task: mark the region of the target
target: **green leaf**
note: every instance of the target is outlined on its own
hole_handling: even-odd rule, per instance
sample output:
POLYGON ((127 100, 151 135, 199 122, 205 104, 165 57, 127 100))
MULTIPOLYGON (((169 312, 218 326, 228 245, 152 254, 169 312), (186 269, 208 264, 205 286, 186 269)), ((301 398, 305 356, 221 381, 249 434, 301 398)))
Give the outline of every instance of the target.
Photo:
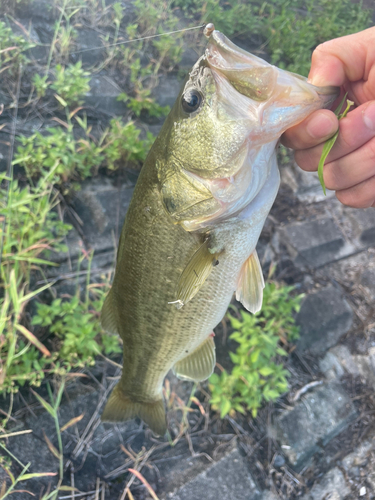
POLYGON ((38 400, 42 405, 48 412, 54 419, 56 414, 56 413, 52 406, 46 401, 37 393, 31 389, 30 389, 31 391, 38 400))
POLYGON ((273 373, 274 371, 275 370, 271 367, 269 366, 265 366, 259 369, 259 373, 263 376, 267 376, 273 373))
POLYGON ((254 350, 251 354, 250 359, 252 363, 256 363, 258 359, 260 354, 260 350, 258 349, 254 350))
POLYGON ((54 94, 54 96, 63 107, 67 107, 68 104, 67 103, 62 97, 57 94, 54 94))
POLYGON ((228 414, 231 409, 231 404, 230 400, 226 399, 225 398, 222 402, 221 407, 221 415, 220 413, 221 418, 223 418, 228 414))
MULTIPOLYGON (((323 191, 324 195, 326 195, 326 189, 323 176, 323 169, 325 161, 328 155, 336 141, 339 134, 339 129, 330 139, 329 139, 324 143, 322 154, 318 166, 318 174, 319 178, 323 191)), ((346 116, 350 108, 354 103, 353 101, 347 100, 346 108, 343 113, 339 114, 342 107, 347 97, 347 92, 334 112, 338 118, 340 120, 346 116)))

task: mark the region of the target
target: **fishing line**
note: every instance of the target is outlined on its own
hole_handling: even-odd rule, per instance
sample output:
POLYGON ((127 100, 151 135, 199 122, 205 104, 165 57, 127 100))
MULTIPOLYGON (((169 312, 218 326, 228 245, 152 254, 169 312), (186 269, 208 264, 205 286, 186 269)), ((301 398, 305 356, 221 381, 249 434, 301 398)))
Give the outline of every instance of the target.
POLYGON ((116 43, 105 46, 104 45, 76 51, 72 51, 73 54, 81 53, 93 50, 95 50, 112 47, 122 45, 128 44, 133 42, 145 40, 163 36, 174 34, 187 31, 194 30, 202 28, 206 26, 205 24, 194 27, 178 30, 172 31, 170 32, 143 37, 116 43))

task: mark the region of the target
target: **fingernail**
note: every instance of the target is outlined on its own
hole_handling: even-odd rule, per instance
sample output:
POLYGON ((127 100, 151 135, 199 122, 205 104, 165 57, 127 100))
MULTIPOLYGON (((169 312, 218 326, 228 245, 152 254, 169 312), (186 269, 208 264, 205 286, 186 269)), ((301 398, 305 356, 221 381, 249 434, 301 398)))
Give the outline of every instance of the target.
POLYGON ((311 119, 307 125, 306 129, 308 133, 312 138, 319 139, 332 135, 337 129, 337 121, 334 116, 332 116, 325 114, 318 114, 311 119))
POLYGON ((367 128, 371 130, 375 130, 375 103, 371 103, 373 104, 368 105, 366 109, 362 112, 363 120, 367 128))
POLYGON ((309 79, 308 77, 308 82, 315 86, 323 86, 332 85, 331 83, 327 82, 326 78, 323 76, 319 74, 315 75, 310 75, 309 79))

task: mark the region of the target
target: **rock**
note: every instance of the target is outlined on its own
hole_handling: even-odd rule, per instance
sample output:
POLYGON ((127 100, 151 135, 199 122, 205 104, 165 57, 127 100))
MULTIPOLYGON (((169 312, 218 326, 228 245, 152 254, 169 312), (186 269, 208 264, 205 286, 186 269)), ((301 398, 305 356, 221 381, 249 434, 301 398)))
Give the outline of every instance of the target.
POLYGON ((371 387, 375 387, 375 347, 371 347, 366 355, 352 354, 346 346, 340 345, 331 349, 319 363, 320 368, 327 378, 340 378, 346 373, 356 377, 360 376, 363 382, 371 387))
POLYGON ((285 459, 282 455, 278 454, 277 454, 275 458, 273 463, 274 467, 278 468, 282 467, 285 463, 285 459))
POLYGON ((73 202, 73 206, 83 223, 82 228, 85 238, 89 245, 96 251, 104 252, 102 251, 113 249, 115 243, 117 243, 128 207, 133 193, 133 186, 125 184, 118 188, 114 187, 111 182, 107 177, 99 177, 83 184, 82 190, 77 193, 73 202), (115 234, 116 242, 112 239, 115 234))
POLYGON ((281 180, 290 186, 299 201, 305 204, 310 204, 324 201, 330 198, 334 198, 335 194, 334 191, 327 190, 327 196, 324 195, 317 172, 306 172, 301 169, 294 163, 284 166, 280 170, 281 180))
MULTIPOLYGON (((261 496, 260 500, 280 500, 280 497, 272 492, 270 491, 264 491, 261 496)), ((243 499, 245 500, 245 498, 243 499)))
POLYGON ((342 295, 341 291, 331 285, 315 293, 309 294, 304 300, 295 322, 300 326, 300 338, 297 345, 300 350, 304 350, 308 349, 314 354, 326 352, 328 348, 336 344, 342 335, 343 335, 351 328, 353 320, 353 313, 351 308, 342 295))
POLYGON ((362 271, 360 278, 360 282, 362 286, 366 287, 367 290, 370 296, 370 299, 375 301, 375 268, 373 269, 372 269, 367 268, 362 271))
POLYGON ((355 486, 357 491, 357 496, 360 495, 360 491, 365 481, 367 492, 371 495, 364 498, 373 498, 375 494, 375 440, 374 438, 363 443, 356 448, 357 449, 342 460, 342 467, 355 486))
POLYGON ((77 30, 77 36, 75 40, 75 44, 79 49, 76 53, 73 49, 71 52, 71 57, 73 61, 82 60, 83 64, 89 64, 94 66, 105 57, 106 51, 104 47, 102 39, 98 32, 93 29, 87 28, 82 28, 77 30))
MULTIPOLYGON (((102 397, 102 393, 84 385, 76 393, 69 387, 69 401, 63 399, 59 409, 59 423, 61 427, 73 418, 83 414, 83 418, 78 423, 62 433, 62 437, 65 463, 69 458, 74 465, 82 464, 82 469, 75 479, 75 486, 82 491, 89 491, 95 489, 96 476, 105 476, 124 464, 124 453, 120 448, 120 444, 130 433, 139 434, 139 424, 134 420, 114 425, 100 422, 99 417, 106 399, 102 397), (85 429, 89 423, 101 402, 99 415, 93 420, 90 428, 92 432, 88 437, 80 452, 75 455, 73 452, 77 444, 77 436, 82 436, 85 429), (104 454, 105 460, 100 459, 104 454)), ((58 461, 48 448, 43 432, 57 449, 58 445, 54 420, 47 412, 34 408, 35 416, 27 416, 22 422, 18 422, 17 430, 32 429, 33 433, 16 436, 8 439, 7 448, 25 464, 31 462, 30 472, 58 472, 58 461)), ((51 483, 53 491, 58 481, 58 475, 51 477, 42 477, 35 481, 20 483, 39 497, 41 489, 51 483)), ((25 500, 24 493, 15 493, 12 497, 16 500, 25 500)), ((36 391, 48 400, 48 395, 44 394, 41 388, 36 391)), ((70 479, 67 474, 64 481, 65 486, 70 484, 70 479)))
POLYGON ((346 241, 340 230, 331 218, 324 218, 310 221, 296 222, 287 225, 280 230, 280 239, 286 246, 291 257, 297 265, 303 268, 316 268, 337 260, 349 255, 355 251, 354 245, 346 241))
POLYGON ((153 89, 153 95, 160 106, 164 106, 168 105, 172 107, 180 91, 182 84, 182 80, 178 79, 176 75, 168 74, 168 76, 162 75, 159 79, 158 85, 153 89))
POLYGON ((302 497, 302 500, 323 500, 321 499, 330 500, 344 500, 345 497, 351 493, 351 490, 346 483, 343 473, 336 467, 327 473, 326 473, 321 481, 313 486, 310 492, 306 494, 302 497))
POLYGON ((359 244, 363 246, 368 246, 375 245, 375 216, 373 208, 361 209, 351 209, 347 207, 344 209, 344 213, 352 222, 353 230, 355 234, 359 241, 359 244))
POLYGON ((242 500, 247 499, 255 500, 260 499, 260 492, 251 476, 244 459, 237 448, 236 448, 217 462, 209 466, 206 470, 195 477, 173 492, 167 494, 164 500, 188 500, 202 498, 202 494, 206 500, 216 500, 220 498, 227 498, 233 500, 242 500))
POLYGON ((278 416, 270 430, 271 434, 278 439, 284 452, 293 468, 299 470, 308 463, 310 459, 319 449, 320 444, 324 446, 334 437, 347 427, 356 415, 356 411, 349 397, 342 387, 336 382, 330 382, 325 385, 321 386, 310 392, 299 401, 293 409, 284 412, 278 416))
POLYGON ((109 116, 125 115, 127 111, 126 104, 117 100, 118 95, 121 93, 121 90, 115 82, 109 76, 104 73, 100 74, 94 75, 89 82, 90 87, 90 91, 85 98, 85 105, 91 107, 90 113, 96 114, 99 113, 109 116))

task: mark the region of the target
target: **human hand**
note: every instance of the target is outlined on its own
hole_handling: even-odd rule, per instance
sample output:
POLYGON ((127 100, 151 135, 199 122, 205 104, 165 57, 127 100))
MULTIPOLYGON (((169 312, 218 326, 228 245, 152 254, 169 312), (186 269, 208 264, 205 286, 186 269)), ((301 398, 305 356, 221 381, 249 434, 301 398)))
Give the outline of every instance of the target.
POLYGON ((324 181, 327 189, 335 190, 337 197, 343 204, 358 208, 375 207, 375 27, 362 32, 329 41, 317 47, 313 54, 309 80, 314 86, 333 85, 342 87, 342 95, 348 91, 348 99, 354 101, 356 107, 344 118, 339 123, 333 111, 319 109, 298 125, 287 130, 282 138, 282 144, 295 149, 295 160, 302 169, 308 171, 317 170, 324 142, 335 133, 339 125, 340 129, 338 139, 327 157, 324 167, 324 181))

